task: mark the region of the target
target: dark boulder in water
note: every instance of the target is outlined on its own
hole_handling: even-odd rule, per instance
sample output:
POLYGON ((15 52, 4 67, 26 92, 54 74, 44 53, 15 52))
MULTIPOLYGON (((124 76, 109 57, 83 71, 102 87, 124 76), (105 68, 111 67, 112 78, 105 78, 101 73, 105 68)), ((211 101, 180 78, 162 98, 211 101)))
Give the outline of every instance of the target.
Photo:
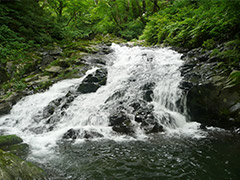
POLYGON ((129 116, 128 118, 127 116, 124 112, 120 112, 116 114, 110 116, 110 126, 114 126, 121 125, 126 121, 129 120, 129 116))
POLYGON ((86 139, 100 138, 104 136, 103 135, 97 132, 93 131, 84 131, 83 134, 83 138, 86 139))
POLYGON ((77 139, 79 133, 78 130, 70 129, 65 133, 64 134, 62 138, 65 139, 77 139))
POLYGON ((153 90, 155 86, 155 83, 153 82, 149 82, 151 83, 147 83, 141 88, 143 91, 143 99, 148 102, 151 102, 153 99, 153 90))
POLYGON ((149 129, 149 131, 147 131, 147 134, 154 133, 164 132, 164 130, 163 126, 158 123, 155 123, 152 128, 149 129))
POLYGON ((119 112, 111 116, 110 117, 110 126, 112 126, 112 129, 116 132, 126 134, 132 134, 134 133, 133 126, 129 117, 123 112, 119 112))
POLYGON ((96 92, 102 85, 106 85, 107 79, 107 69, 103 68, 95 71, 95 73, 91 74, 88 75, 82 82, 79 86, 77 90, 79 92, 84 94, 87 93, 96 92))

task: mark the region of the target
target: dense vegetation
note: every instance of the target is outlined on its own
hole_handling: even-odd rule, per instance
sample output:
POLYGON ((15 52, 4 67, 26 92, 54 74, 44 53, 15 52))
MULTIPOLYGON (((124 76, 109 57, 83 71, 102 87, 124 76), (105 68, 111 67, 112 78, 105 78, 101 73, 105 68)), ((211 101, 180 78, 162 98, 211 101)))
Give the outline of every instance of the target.
POLYGON ((164 43, 168 45, 181 47, 191 49, 200 47, 206 50, 212 50, 212 56, 217 56, 218 59, 222 61, 226 61, 228 64, 239 68, 240 48, 240 23, 239 19, 240 15, 240 1, 236 0, 199 0, 201 1, 193 0, 178 0, 169 5, 163 6, 162 9, 149 18, 149 22, 147 24, 141 37, 152 44, 160 43, 164 43))
MULTIPOLYGON (((211 51, 211 55, 219 61, 224 63, 221 65, 225 68, 229 66, 239 70, 240 46, 240 20, 239 22, 240 13, 239 9, 240 5, 240 0, 132 0, 29 0, 0 0, 0 72, 1 77, 0 84, 10 79, 21 88, 25 87, 21 79, 27 74, 33 71, 35 66, 42 60, 34 52, 42 47, 55 43, 60 44, 68 44, 71 48, 71 43, 95 39, 102 40, 102 36, 109 34, 120 37, 127 40, 131 40, 140 38, 144 40, 149 44, 159 44, 163 43, 167 45, 180 47, 191 49, 200 47, 204 50, 211 51), (11 73, 5 66, 11 66, 11 73)), ((5 88, 10 87, 5 84, 5 88)))

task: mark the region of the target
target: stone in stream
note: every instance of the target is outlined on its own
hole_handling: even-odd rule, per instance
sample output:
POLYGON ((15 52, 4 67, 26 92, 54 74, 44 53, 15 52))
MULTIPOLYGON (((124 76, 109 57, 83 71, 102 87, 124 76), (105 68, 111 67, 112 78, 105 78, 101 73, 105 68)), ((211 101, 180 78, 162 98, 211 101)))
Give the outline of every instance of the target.
POLYGON ((93 131, 84 131, 83 134, 83 138, 85 139, 89 139, 98 138, 105 137, 103 135, 97 132, 93 131))
POLYGON ((78 130, 70 129, 65 133, 64 134, 62 137, 64 139, 74 139, 72 140, 77 139, 79 133, 78 130))
POLYGON ((143 99, 148 102, 151 102, 153 99, 153 90, 155 86, 155 83, 153 82, 148 82, 150 83, 146 83, 143 87, 140 88, 143 90, 143 99))
POLYGON ((78 138, 91 139, 95 138, 99 138, 103 137, 103 135, 97 132, 90 130, 84 130, 81 134, 81 131, 77 129, 72 129, 72 128, 70 129, 65 133, 64 134, 62 137, 64 139, 70 139, 74 140, 78 138))
POLYGON ((12 104, 9 102, 4 102, 0 104, 0 116, 6 114, 8 114, 10 111, 12 107, 12 104))
POLYGON ((13 93, 7 98, 3 100, 0 100, 0 116, 6 114, 8 114, 10 111, 13 105, 15 105, 17 102, 18 101, 24 96, 24 93, 20 92, 22 93, 13 93))
POLYGON ((132 134, 134 133, 133 126, 129 117, 123 112, 118 112, 118 113, 111 115, 109 119, 110 125, 115 132, 126 134, 132 134))
POLYGON ((77 90, 79 92, 84 94, 87 93, 96 92, 101 86, 106 84, 107 78, 107 69, 103 68, 99 69, 97 69, 93 74, 89 74, 82 82, 79 86, 77 90))

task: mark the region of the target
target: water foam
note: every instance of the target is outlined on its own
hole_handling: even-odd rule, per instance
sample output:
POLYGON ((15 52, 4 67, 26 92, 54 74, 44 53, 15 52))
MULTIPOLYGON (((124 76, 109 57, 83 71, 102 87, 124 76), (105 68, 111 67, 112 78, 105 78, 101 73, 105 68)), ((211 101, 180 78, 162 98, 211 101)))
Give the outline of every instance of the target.
MULTIPOLYGON (((49 153, 51 149, 57 145, 58 140, 60 140, 64 133, 71 128, 78 129, 82 132, 85 130, 92 130, 102 134, 104 139, 112 139, 117 141, 138 139, 136 140, 143 140, 148 137, 134 120, 134 116, 130 114, 132 123, 136 125, 136 135, 132 137, 115 133, 109 125, 109 115, 115 109, 116 99, 108 100, 114 93, 121 91, 125 94, 117 100, 128 108, 129 102, 142 97, 142 93, 139 89, 145 84, 153 81, 156 85, 153 92, 153 101, 147 104, 154 106, 154 116, 158 119, 159 123, 163 125, 167 134, 181 134, 193 136, 197 138, 203 135, 199 128, 199 124, 194 122, 188 123, 184 115, 180 113, 179 108, 175 103, 181 98, 182 92, 178 87, 182 79, 180 75, 179 68, 182 64, 181 55, 167 48, 157 48, 129 47, 113 44, 112 46, 114 53, 109 55, 107 63, 108 75, 107 84, 98 89, 96 93, 82 94, 75 98, 66 111, 65 115, 61 119, 56 125, 52 131, 48 131, 46 127, 46 119, 42 118, 43 109, 53 100, 65 96, 69 89, 75 90, 84 78, 64 80, 55 84, 46 92, 28 96, 24 98, 13 107, 9 115, 4 116, 0 118, 1 129, 10 134, 16 134, 23 138, 26 143, 30 144, 32 151, 35 156, 39 156, 49 153), (169 117, 168 121, 162 121, 165 117, 169 117)), ((96 67, 86 73, 89 74, 95 72, 96 67)), ((131 112, 130 109, 127 113, 131 112)))

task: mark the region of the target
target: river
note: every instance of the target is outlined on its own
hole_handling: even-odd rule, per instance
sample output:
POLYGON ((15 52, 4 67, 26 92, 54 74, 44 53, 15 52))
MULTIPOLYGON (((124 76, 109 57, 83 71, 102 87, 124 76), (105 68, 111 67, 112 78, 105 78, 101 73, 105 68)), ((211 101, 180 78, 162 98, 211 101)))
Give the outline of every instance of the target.
POLYGON ((180 54, 168 48, 129 47, 112 44, 113 53, 104 57, 107 65, 97 66, 88 71, 85 76, 79 79, 64 80, 55 84, 46 91, 25 97, 16 104, 8 115, 0 117, 0 130, 6 134, 16 134, 31 146, 28 160, 38 163, 48 174, 50 179, 155 179, 172 179, 227 180, 240 178, 239 164, 240 160, 240 139, 237 135, 222 129, 210 127, 204 130, 200 129, 200 124, 196 122, 188 122, 184 94, 179 87, 182 78, 179 69, 183 63, 180 54), (86 93, 78 93, 77 88, 88 75, 103 67, 107 69, 107 83, 99 88, 96 92, 86 93), (129 119, 133 133, 117 133, 109 124, 109 118, 113 113, 123 112, 129 119), (66 97, 70 92, 73 98, 66 108, 57 108, 48 116, 44 115, 47 106, 56 99, 66 97), (137 102, 143 109, 152 110, 147 116, 140 115, 146 119, 137 122, 137 111, 132 105, 137 102), (151 129, 155 124, 161 126, 163 130, 156 133, 146 133, 148 129, 142 123, 146 121, 151 129), (74 139, 64 140, 63 136, 71 129, 77 130, 78 134, 74 139), (97 136, 89 139, 83 134, 87 132, 94 132, 97 136))

